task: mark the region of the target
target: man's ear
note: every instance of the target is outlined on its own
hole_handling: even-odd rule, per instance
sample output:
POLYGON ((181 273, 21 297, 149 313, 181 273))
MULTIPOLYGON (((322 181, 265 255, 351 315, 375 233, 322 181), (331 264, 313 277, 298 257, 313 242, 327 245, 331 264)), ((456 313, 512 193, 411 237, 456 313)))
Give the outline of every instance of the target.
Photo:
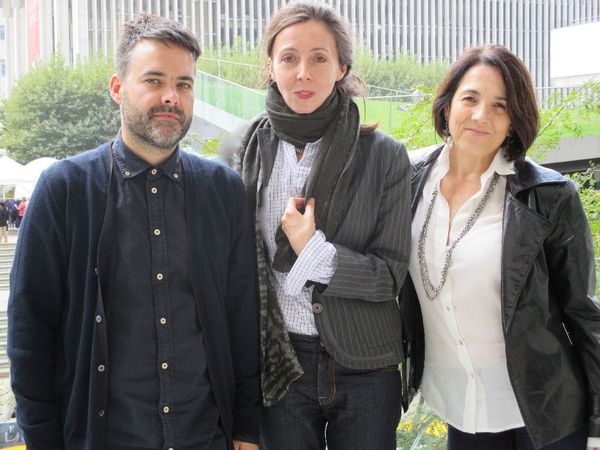
POLYGON ((121 78, 117 74, 113 74, 111 78, 109 86, 110 92, 111 97, 116 103, 120 105, 121 99, 121 89, 123 85, 121 78))

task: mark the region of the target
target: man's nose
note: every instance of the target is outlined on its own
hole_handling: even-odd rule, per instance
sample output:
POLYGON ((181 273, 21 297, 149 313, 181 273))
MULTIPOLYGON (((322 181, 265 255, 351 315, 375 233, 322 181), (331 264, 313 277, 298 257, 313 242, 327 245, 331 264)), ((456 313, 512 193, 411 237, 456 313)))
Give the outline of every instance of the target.
POLYGON ((179 100, 179 94, 176 87, 174 86, 167 86, 164 91, 162 95, 162 103, 167 104, 177 104, 179 100))

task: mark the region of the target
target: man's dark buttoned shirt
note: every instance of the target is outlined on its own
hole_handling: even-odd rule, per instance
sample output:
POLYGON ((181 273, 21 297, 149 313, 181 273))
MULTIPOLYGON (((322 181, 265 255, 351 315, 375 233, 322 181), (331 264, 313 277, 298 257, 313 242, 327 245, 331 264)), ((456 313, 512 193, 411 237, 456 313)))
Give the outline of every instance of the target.
POLYGON ((118 136, 113 145, 113 165, 108 204, 112 211, 114 233, 105 295, 109 352, 108 375, 108 390, 106 447, 113 449, 212 449, 211 442, 225 441, 218 423, 218 411, 211 391, 207 369, 207 361, 196 301, 190 280, 184 184, 179 148, 162 166, 153 167, 132 153, 118 136))

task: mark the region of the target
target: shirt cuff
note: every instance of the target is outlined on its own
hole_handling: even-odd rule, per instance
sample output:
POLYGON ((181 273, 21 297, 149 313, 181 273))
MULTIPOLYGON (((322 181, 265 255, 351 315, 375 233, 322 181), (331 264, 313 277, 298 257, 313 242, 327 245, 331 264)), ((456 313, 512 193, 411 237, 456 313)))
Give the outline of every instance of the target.
POLYGON ((300 294, 307 281, 311 281, 322 284, 328 284, 334 274, 337 267, 336 255, 337 251, 334 245, 326 241, 325 234, 318 229, 298 257, 291 269, 286 278, 284 289, 286 294, 291 296, 300 294))
POLYGON ((600 449, 600 437, 588 437, 587 443, 587 447, 590 448, 599 447, 600 449))

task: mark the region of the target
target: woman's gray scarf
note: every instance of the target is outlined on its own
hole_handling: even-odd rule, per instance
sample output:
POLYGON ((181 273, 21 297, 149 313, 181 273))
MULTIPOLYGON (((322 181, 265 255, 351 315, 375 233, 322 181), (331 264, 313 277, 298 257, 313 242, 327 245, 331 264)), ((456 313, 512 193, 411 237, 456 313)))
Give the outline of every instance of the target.
MULTIPOLYGON (((266 101, 266 115, 254 122, 242 140, 241 169, 242 177, 248 188, 256 187, 260 166, 257 133, 259 129, 271 126, 279 138, 297 147, 303 147, 308 143, 323 138, 303 191, 303 195, 306 199, 315 198, 315 215, 316 229, 321 230, 329 241, 334 237, 347 210, 347 195, 352 175, 352 163, 359 136, 359 117, 358 108, 351 98, 343 96, 336 88, 318 109, 309 114, 299 114, 292 111, 286 104, 275 83, 269 83, 266 101)), ((289 272, 297 257, 280 225, 276 234, 277 251, 274 256, 273 269, 282 272, 289 272)))

